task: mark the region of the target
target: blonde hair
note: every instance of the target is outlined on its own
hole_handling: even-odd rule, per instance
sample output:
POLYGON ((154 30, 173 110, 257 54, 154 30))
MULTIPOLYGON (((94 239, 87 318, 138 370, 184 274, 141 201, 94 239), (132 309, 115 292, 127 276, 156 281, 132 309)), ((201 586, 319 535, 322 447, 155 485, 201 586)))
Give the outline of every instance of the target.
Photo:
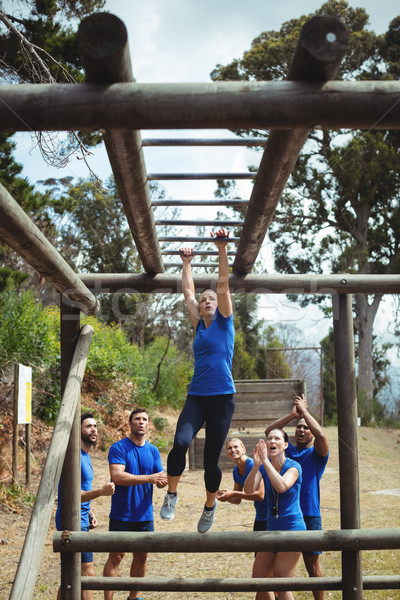
POLYGON ((243 442, 240 438, 234 437, 231 438, 227 440, 225 445, 225 449, 227 449, 229 443, 236 441, 239 442, 243 449, 245 449, 245 446, 243 442))

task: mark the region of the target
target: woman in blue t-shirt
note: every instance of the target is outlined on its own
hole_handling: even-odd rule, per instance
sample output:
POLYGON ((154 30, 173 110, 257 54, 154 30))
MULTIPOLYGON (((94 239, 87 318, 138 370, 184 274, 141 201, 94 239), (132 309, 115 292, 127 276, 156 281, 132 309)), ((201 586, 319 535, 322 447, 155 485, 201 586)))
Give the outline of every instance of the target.
POLYGON ((242 500, 250 500, 254 502, 255 514, 255 518, 253 526, 254 531, 267 531, 267 505, 264 490, 264 483, 261 478, 259 486, 255 492, 251 494, 246 494, 243 490, 244 484, 247 477, 253 466, 254 461, 246 455, 246 449, 241 439, 237 438, 232 438, 226 441, 225 447, 226 455, 234 463, 233 474, 234 486, 233 490, 222 489, 218 490, 217 495, 218 501, 227 502, 234 504, 240 504, 242 500))
POLYGON ((229 233, 220 228, 215 234, 211 234, 218 248, 219 268, 217 291, 208 289, 202 292, 198 302, 195 296, 195 288, 191 270, 192 250, 187 248, 181 250, 181 258, 183 263, 182 276, 182 289, 191 322, 196 332, 193 348, 195 361, 194 372, 185 404, 178 420, 173 447, 167 459, 168 489, 160 513, 161 519, 170 520, 174 519, 178 483, 185 466, 186 452, 193 438, 204 424, 206 433, 204 451, 204 475, 206 491, 206 502, 198 526, 198 532, 203 533, 209 530, 213 523, 217 506, 216 495, 222 475, 218 462, 221 451, 229 429, 234 409, 234 395, 235 389, 231 372, 234 344, 234 334, 232 305, 229 288, 229 270, 227 248, 229 233))
MULTIPOLYGON (((265 491, 267 502, 267 530, 305 530, 306 526, 300 506, 300 490, 302 478, 301 466, 295 461, 286 457, 285 450, 288 445, 287 434, 279 429, 274 429, 269 432, 266 444, 263 439, 258 442, 254 452, 254 465, 245 482, 244 491, 251 494, 258 487, 260 480, 264 479, 265 491)), ((253 577, 292 577, 301 552, 289 551, 291 552, 258 552, 253 565, 253 577)), ((274 600, 275 596, 273 592, 258 592, 255 600, 274 600)), ((293 600, 293 592, 286 591, 279 591, 278 596, 279 600, 293 600)))

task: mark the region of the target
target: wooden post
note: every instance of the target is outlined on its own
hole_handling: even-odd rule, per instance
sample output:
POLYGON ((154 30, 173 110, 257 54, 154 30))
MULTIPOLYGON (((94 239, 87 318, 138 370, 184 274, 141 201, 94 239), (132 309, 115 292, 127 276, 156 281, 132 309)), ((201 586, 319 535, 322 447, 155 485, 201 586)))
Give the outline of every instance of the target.
MULTIPOLYGON (((256 260, 264 240, 268 227, 272 220, 277 205, 303 145, 307 138, 309 129, 299 128, 288 131, 273 130, 270 135, 261 160, 250 199, 233 268, 234 274, 246 274, 250 272, 256 260)), ((349 35, 343 24, 335 18, 327 16, 314 16, 303 26, 287 79, 289 80, 318 82, 322 83, 333 78, 348 48, 349 35)))
MULTIPOLYGON (((80 464, 81 436, 80 420, 81 408, 80 397, 79 397, 68 443, 60 483, 61 505, 61 529, 66 530, 80 530, 81 526, 81 468, 80 464)), ((64 391, 80 328, 80 314, 78 309, 66 305, 60 295, 61 377, 61 390, 64 391)), ((61 600, 81 600, 81 557, 79 553, 75 553, 68 556, 61 556, 61 600)))
POLYGON ((12 454, 12 482, 13 486, 18 486, 18 429, 19 431, 18 422, 18 364, 15 364, 14 369, 14 387, 13 410, 13 431, 12 454))
MULTIPOLYGON (((334 341, 336 376, 338 424, 341 523, 342 529, 356 529, 361 528, 358 460, 357 423, 357 405, 356 384, 352 305, 352 296, 347 294, 339 294, 333 299, 337 304, 337 310, 338 318, 334 318, 334 341)), ((359 550, 342 551, 343 600, 361 600, 363 594, 361 556, 359 550)))
POLYGON ((26 442, 26 488, 29 488, 31 481, 31 423, 27 423, 25 426, 26 442))
MULTIPOLYGON (((118 129, 107 129, 103 136, 117 187, 136 246, 146 272, 151 274, 163 272, 163 263, 157 236, 151 202, 140 132, 124 128, 118 129)), ((81 22, 78 32, 78 43, 88 82, 100 84, 110 84, 118 82, 132 82, 133 78, 128 46, 127 31, 123 22, 117 16, 107 13, 94 13, 81 22)))
POLYGON ((10 600, 32 600, 35 584, 41 561, 59 480, 77 403, 80 396, 80 391, 93 331, 90 326, 85 325, 81 331, 72 362, 71 367, 49 449, 42 475, 24 544, 18 566, 11 593, 10 600))

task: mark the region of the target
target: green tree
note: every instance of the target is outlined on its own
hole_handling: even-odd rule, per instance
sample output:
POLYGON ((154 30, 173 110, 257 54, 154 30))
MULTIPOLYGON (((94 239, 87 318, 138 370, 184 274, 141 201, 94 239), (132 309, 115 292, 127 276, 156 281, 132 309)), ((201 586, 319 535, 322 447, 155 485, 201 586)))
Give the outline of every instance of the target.
MULTIPOLYGON (((21 174, 23 166, 14 160, 13 154, 16 143, 4 133, 0 133, 0 183, 2 184, 50 241, 54 242, 57 235, 56 228, 53 221, 54 208, 56 201, 49 191, 44 192, 36 189, 21 174)), ((0 290, 14 283, 18 285, 27 280, 33 272, 19 255, 5 243, 0 242, 0 290)), ((42 282, 39 276, 35 274, 35 286, 40 289, 42 282)))
POLYGON ((7 7, 8 11, 0 7, 0 39, 3 55, 0 67, 0 76, 4 81, 31 82, 49 82, 50 77, 57 81, 83 81, 83 74, 81 68, 81 62, 76 39, 79 20, 104 6, 106 0, 21 0, 17 3, 8 3, 7 7))
MULTIPOLYGON (((275 268, 280 272, 296 273, 351 272, 365 275, 398 273, 400 264, 400 157, 398 132, 386 131, 351 132, 322 130, 311 132, 276 212, 268 234, 274 243, 275 268)), ((343 21, 350 32, 350 48, 338 74, 340 78, 348 80, 395 79, 400 71, 400 16, 392 21, 386 34, 380 36, 367 29, 368 16, 364 8, 351 8, 345 0, 328 0, 316 13, 333 15, 343 21)), ((284 23, 279 32, 269 31, 263 33, 252 42, 250 50, 244 53, 243 58, 224 66, 218 65, 211 75, 212 79, 268 80, 285 78, 296 45, 300 29, 308 17, 304 16, 284 23)), ((356 294, 354 298, 354 323, 358 337, 358 390, 371 405, 374 392, 372 374, 372 341, 373 323, 383 295, 378 293, 369 295, 356 294)), ((323 298, 314 298, 310 301, 325 302, 323 298)), ((304 296, 301 300, 303 305, 309 301, 304 296)))
POLYGON ((322 381, 324 405, 324 425, 337 424, 337 412, 336 389, 335 357, 334 348, 334 340, 333 329, 330 329, 328 335, 320 341, 322 352, 322 381))

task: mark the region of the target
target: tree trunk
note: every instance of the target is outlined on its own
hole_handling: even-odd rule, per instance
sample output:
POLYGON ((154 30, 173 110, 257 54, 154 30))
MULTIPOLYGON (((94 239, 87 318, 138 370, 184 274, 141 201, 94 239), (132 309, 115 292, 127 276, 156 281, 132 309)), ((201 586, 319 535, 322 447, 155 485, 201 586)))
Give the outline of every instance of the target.
POLYGON ((357 316, 354 321, 355 327, 358 333, 358 339, 359 343, 358 352, 358 394, 359 400, 365 399, 361 406, 361 410, 359 414, 362 418, 374 421, 372 411, 373 389, 373 366, 372 351, 373 325, 380 302, 382 298, 382 294, 375 295, 371 304, 368 303, 368 295, 360 294, 355 294, 355 300, 357 316))

